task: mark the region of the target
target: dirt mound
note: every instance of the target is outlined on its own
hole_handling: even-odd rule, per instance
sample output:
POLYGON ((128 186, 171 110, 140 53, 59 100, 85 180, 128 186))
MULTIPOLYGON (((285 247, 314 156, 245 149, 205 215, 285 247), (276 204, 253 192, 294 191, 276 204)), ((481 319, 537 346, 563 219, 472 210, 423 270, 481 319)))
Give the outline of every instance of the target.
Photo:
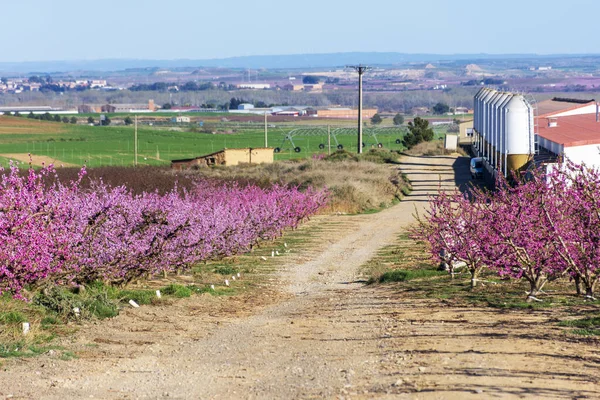
POLYGON ((22 163, 27 164, 31 162, 33 166, 46 166, 52 164, 57 167, 75 167, 78 165, 63 162, 55 158, 50 157, 24 153, 11 153, 9 154, 0 154, 0 157, 2 157, 13 160, 18 161, 22 163))

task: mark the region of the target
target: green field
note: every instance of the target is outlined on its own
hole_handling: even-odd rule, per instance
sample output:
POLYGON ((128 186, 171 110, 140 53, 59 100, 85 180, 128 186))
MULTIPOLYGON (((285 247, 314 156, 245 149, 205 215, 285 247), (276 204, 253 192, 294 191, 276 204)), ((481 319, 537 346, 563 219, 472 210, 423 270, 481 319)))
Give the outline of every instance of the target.
MULTIPOLYGON (((134 128, 130 126, 110 126, 106 127, 45 122, 13 117, 1 117, 0 122, 0 160, 5 166, 8 159, 23 159, 29 152, 39 159, 33 162, 39 166, 41 159, 54 164, 100 166, 128 166, 134 164, 134 128)), ((191 158, 218 151, 225 148, 264 147, 264 128, 254 124, 232 126, 225 123, 216 126, 217 131, 227 131, 235 133, 217 134, 190 132, 189 128, 142 126, 138 127, 138 165, 164 165, 175 159, 191 158)), ((310 130, 309 135, 300 135, 293 138, 294 146, 288 141, 284 141, 285 135, 302 125, 280 125, 270 128, 268 134, 268 146, 281 148, 281 152, 275 155, 275 159, 305 158, 317 153, 326 153, 328 148, 320 149, 319 144, 327 145, 327 135, 318 135, 313 124, 304 127, 310 130), (293 147, 299 147, 300 151, 296 152, 293 147)), ((394 142, 402 137, 402 130, 377 135, 379 141, 385 149, 402 150, 402 145, 394 142)), ((342 144, 346 150, 354 152, 357 148, 355 134, 350 130, 346 130, 343 134, 337 135, 338 143, 342 144)), ((375 139, 365 134, 366 149, 376 145, 375 139)), ((436 136, 442 136, 445 132, 436 128, 436 136)), ((336 141, 332 138, 332 150, 335 151, 336 141)))

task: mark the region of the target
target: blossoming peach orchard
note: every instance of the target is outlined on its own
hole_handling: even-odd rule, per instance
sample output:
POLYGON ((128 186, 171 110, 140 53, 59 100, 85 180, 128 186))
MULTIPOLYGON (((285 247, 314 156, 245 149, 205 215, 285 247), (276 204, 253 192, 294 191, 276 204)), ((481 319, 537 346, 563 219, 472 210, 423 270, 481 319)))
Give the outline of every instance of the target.
POLYGON ((497 182, 497 190, 490 192, 474 188, 466 195, 459 192, 446 193, 430 198, 431 208, 414 231, 414 237, 428 243, 432 256, 448 265, 452 274, 457 261, 464 262, 471 275, 472 286, 475 286, 479 275, 484 268, 488 268, 503 276, 526 280, 529 284, 528 300, 534 299, 547 282, 565 276, 571 276, 575 282, 577 294, 581 294, 584 288, 586 296, 593 299, 595 287, 600 277, 600 174, 597 170, 568 162, 548 173, 534 172, 531 178, 511 186, 501 176, 497 182))
POLYGON ((100 182, 95 182, 89 190, 82 189, 81 182, 87 172, 82 169, 77 180, 65 184, 59 181, 51 165, 38 172, 30 168, 26 175, 20 175, 17 167, 11 165, 10 169, 3 172, 0 187, 0 292, 11 292, 16 298, 23 298, 25 287, 74 283, 82 284, 100 280, 118 284, 127 283, 133 279, 165 272, 184 270, 201 261, 220 258, 247 251, 263 239, 271 239, 280 235, 287 227, 295 227, 304 219, 318 211, 327 202, 328 192, 310 189, 301 192, 295 188, 276 186, 266 189, 253 186, 199 182, 193 190, 180 192, 176 189, 164 195, 149 193, 134 195, 124 187, 110 187, 100 182))

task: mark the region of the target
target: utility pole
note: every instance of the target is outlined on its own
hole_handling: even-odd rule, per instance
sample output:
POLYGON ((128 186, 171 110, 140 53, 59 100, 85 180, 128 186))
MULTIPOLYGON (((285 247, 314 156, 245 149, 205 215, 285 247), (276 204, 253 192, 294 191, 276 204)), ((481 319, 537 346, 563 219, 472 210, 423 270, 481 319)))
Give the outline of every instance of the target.
POLYGON ((134 166, 137 166, 138 164, 138 144, 137 133, 138 135, 137 128, 137 115, 135 115, 134 118, 135 123, 134 136, 134 166))
POLYGON ((362 153, 362 146, 363 138, 362 140, 363 134, 362 136, 363 131, 362 110, 362 76, 364 73, 372 68, 368 66, 364 66, 362 64, 347 66, 347 68, 351 68, 358 72, 359 76, 359 91, 358 114, 358 130, 357 153, 360 154, 362 153))
POLYGON ((269 147, 268 146, 268 137, 267 120, 267 113, 265 110, 264 117, 264 134, 265 148, 269 147))
POLYGON ((328 134, 328 155, 331 155, 331 136, 330 125, 327 126, 328 134))

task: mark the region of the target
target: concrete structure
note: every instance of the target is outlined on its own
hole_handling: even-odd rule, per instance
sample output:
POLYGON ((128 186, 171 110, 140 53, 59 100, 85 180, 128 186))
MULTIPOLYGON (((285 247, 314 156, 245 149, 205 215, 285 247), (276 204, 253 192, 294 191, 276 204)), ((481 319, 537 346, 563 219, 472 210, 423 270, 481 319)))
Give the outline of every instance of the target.
POLYGON ((456 151, 458 146, 458 135, 448 134, 446 134, 444 141, 444 149, 452 151, 456 151))
POLYGON ((241 104, 239 104, 237 108, 239 110, 247 110, 254 109, 255 107, 253 104, 245 103, 241 104))
POLYGON ((195 169, 204 167, 221 165, 222 166, 232 166, 244 163, 250 164, 273 163, 274 155, 273 148, 243 148, 241 149, 224 149, 220 151, 203 156, 191 159, 175 160, 171 161, 171 168, 177 170, 181 170, 194 168, 195 169))
POLYGON ((473 149, 477 156, 484 158, 484 166, 494 177, 500 170, 504 175, 509 176, 509 171, 516 171, 526 166, 533 158, 535 151, 535 133, 534 110, 530 103, 523 95, 510 92, 502 92, 488 88, 482 88, 475 96, 474 103, 473 149))
POLYGON ((539 126, 538 141, 539 148, 555 156, 561 156, 567 158, 576 163, 580 164, 584 163, 589 166, 600 168, 600 125, 595 114, 585 114, 560 117, 538 117, 537 121, 539 126))

